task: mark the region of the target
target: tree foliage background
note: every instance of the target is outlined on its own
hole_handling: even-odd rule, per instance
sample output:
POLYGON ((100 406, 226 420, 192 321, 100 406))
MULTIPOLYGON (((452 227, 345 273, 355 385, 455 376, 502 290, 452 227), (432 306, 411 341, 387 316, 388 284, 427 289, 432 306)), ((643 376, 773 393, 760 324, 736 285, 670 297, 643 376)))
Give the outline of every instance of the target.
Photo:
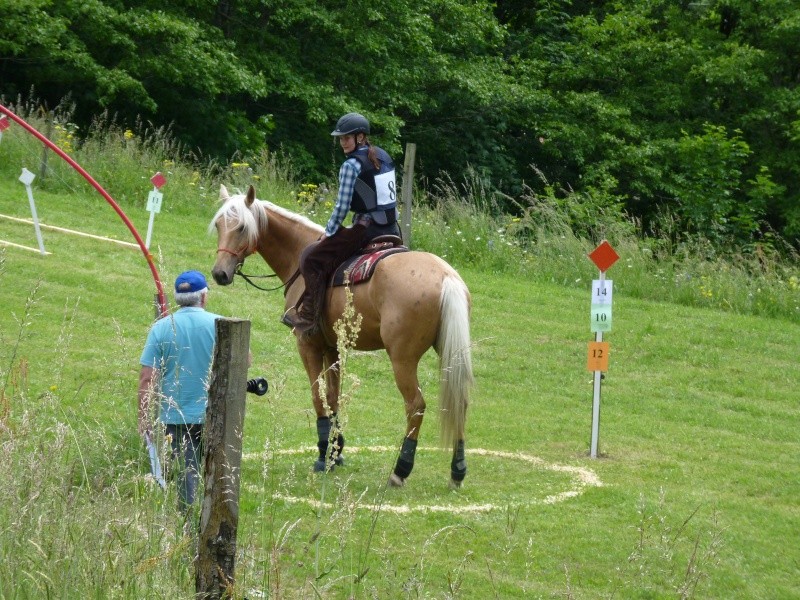
POLYGON ((518 194, 572 204, 577 215, 611 211, 637 218, 645 231, 668 214, 682 233, 702 235, 719 246, 763 244, 776 232, 796 245, 800 239, 800 5, 794 0, 496 0, 346 0, 0 0, 0 94, 6 102, 31 94, 51 107, 67 99, 75 104, 77 125, 87 128, 93 116, 106 110, 127 127, 143 121, 166 126, 199 157, 245 159, 266 149, 287 153, 301 177, 330 180, 340 159, 328 133, 343 112, 361 111, 373 122, 373 138, 401 162, 405 142, 417 143, 418 171, 430 182, 443 175, 456 181, 468 174, 499 193, 497 210, 519 211, 518 194))

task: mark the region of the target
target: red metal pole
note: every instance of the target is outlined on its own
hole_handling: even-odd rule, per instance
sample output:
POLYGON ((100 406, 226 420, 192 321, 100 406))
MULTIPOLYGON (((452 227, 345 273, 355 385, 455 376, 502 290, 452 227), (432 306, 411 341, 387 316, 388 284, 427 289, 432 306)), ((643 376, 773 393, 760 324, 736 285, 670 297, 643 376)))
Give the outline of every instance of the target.
POLYGON ((99 184, 94 178, 90 175, 75 161, 50 140, 6 107, 0 104, 0 111, 24 128, 52 150, 88 181, 114 209, 126 225, 134 237, 146 259, 151 271, 156 287, 159 306, 161 316, 167 316, 168 308, 160 276, 152 257, 138 232, 131 221, 109 194, 99 184))

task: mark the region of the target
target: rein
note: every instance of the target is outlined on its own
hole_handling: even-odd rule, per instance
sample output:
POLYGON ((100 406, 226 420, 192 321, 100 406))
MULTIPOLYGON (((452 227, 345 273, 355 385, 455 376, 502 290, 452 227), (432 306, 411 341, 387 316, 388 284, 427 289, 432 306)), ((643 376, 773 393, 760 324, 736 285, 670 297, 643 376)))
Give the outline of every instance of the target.
POLYGON ((297 280, 301 273, 299 267, 294 273, 286 282, 278 286, 271 288, 264 288, 254 283, 251 279, 254 278, 269 278, 278 276, 275 273, 267 275, 248 275, 242 272, 241 269, 242 264, 241 262, 233 273, 242 277, 248 284, 262 291, 276 291, 284 287, 284 297, 286 296, 293 283, 297 280))
MULTIPOLYGON (((294 273, 286 282, 274 287, 268 288, 262 287, 252 281, 255 278, 268 278, 277 277, 276 273, 264 275, 246 275, 241 269, 244 262, 239 262, 236 267, 233 275, 238 275, 244 279, 249 284, 253 287, 259 290, 269 292, 278 290, 284 287, 284 297, 286 296, 293 283, 297 280, 301 273, 299 267, 294 273)), ((224 248, 220 248, 219 250, 231 253, 233 255, 238 257, 238 255, 224 248)))
MULTIPOLYGON (((270 292, 271 291, 276 291, 288 285, 285 282, 275 287, 268 288, 262 287, 252 281, 253 278, 268 278, 277 277, 276 273, 265 275, 248 275, 242 272, 241 268, 242 264, 241 262, 233 273, 240 276, 249 284, 258 290, 270 292)), ((285 296, 286 291, 284 293, 285 296)))

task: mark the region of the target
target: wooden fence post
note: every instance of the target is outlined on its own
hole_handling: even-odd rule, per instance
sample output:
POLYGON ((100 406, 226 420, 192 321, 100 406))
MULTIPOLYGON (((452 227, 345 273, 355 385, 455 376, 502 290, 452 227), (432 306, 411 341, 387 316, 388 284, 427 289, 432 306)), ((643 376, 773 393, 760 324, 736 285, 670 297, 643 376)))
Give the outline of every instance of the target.
MULTIPOLYGON (((48 166, 48 158, 49 148, 45 145, 43 149, 42 158, 40 162, 39 177, 40 181, 44 180, 47 174, 48 166)), ((53 136, 54 118, 54 111, 47 111, 46 118, 46 131, 45 135, 47 139, 52 141, 53 136)))
POLYGON ((205 491, 201 509, 196 570, 196 597, 203 600, 233 597, 235 578, 236 539, 238 522, 240 473, 249 348, 250 321, 220 318, 216 322, 216 337, 204 434, 205 453, 204 468, 205 491))
POLYGON ((403 210, 402 212, 401 231, 405 245, 411 249, 412 200, 413 194, 413 182, 414 168, 416 149, 416 144, 407 142, 404 163, 403 180, 401 189, 403 210))

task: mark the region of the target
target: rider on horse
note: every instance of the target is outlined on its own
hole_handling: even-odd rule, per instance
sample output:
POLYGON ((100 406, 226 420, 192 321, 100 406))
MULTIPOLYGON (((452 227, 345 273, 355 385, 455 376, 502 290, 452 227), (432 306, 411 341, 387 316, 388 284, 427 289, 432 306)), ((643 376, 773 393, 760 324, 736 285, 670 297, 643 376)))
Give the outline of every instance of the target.
POLYGON ((338 265, 377 237, 386 235, 401 236, 397 221, 395 168, 392 158, 382 149, 369 143, 370 123, 360 113, 347 113, 339 119, 331 135, 337 137, 347 157, 339 170, 339 190, 337 199, 324 233, 320 240, 307 248, 301 260, 300 271, 305 282, 305 290, 295 317, 288 310, 283 321, 301 333, 312 335, 319 331, 321 315, 324 303, 327 282, 338 265), (342 223, 350 210, 354 213, 352 227, 343 227, 342 223))

